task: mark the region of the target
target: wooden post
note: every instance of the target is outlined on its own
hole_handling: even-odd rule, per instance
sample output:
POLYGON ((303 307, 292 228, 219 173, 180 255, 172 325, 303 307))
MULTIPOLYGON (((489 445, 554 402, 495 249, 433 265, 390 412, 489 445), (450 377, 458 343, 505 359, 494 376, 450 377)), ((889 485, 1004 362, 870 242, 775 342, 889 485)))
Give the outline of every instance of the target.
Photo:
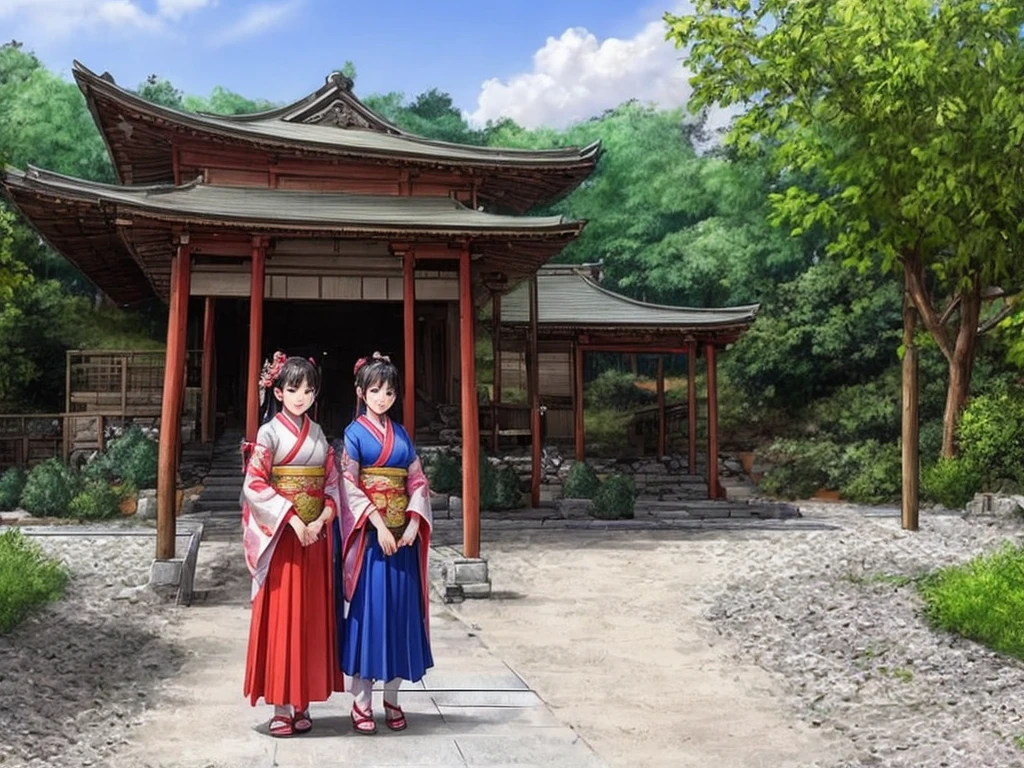
POLYGON ((539 385, 538 313, 538 293, 537 276, 535 272, 529 279, 529 337, 527 347, 527 379, 531 424, 531 507, 537 509, 540 503, 541 451, 542 445, 539 385))
POLYGON ((585 433, 584 410, 584 350, 577 340, 574 346, 575 359, 574 368, 574 421, 575 443, 575 460, 581 462, 585 460, 585 433))
POLYGON ((201 394, 202 398, 201 411, 202 415, 201 428, 201 440, 204 445, 213 441, 215 428, 214 365, 215 337, 215 319, 216 299, 212 297, 206 297, 204 304, 204 316, 201 373, 201 394))
POLYGON ((664 358, 660 355, 657 360, 656 377, 658 417, 658 445, 657 449, 659 458, 663 457, 667 454, 666 417, 665 387, 664 376, 664 358))
POLYGON ((687 387, 688 409, 687 425, 688 429, 688 473, 696 476, 696 412, 697 414, 695 381, 696 373, 696 360, 697 350, 696 341, 689 341, 687 350, 688 370, 688 383, 687 387))
POLYGON ((128 358, 127 354, 121 354, 121 370, 120 393, 121 415, 122 427, 125 420, 127 409, 128 373, 128 358))
POLYGON ((475 312, 472 294, 472 278, 469 246, 464 246, 460 255, 459 288, 461 391, 463 486, 463 555, 468 558, 479 558, 480 552, 479 418, 476 390, 475 353, 475 312))
POLYGON ((404 331, 404 376, 402 414, 406 431, 415 441, 415 270, 415 258, 413 252, 407 250, 403 255, 403 309, 404 331))
POLYGON ((66 364, 65 377, 65 413, 71 413, 71 394, 72 372, 72 352, 68 350, 65 357, 66 364))
POLYGON ((259 424, 259 404, 258 381, 262 364, 261 353, 265 275, 266 243, 261 237, 253 237, 252 244, 248 357, 246 415, 246 440, 251 442, 255 440, 259 424))
POLYGON ((177 253, 172 259, 168 325, 158 452, 157 509, 157 536, 156 559, 165 560, 175 557, 177 460, 180 441, 180 422, 184 393, 184 379, 187 312, 190 287, 190 246, 185 242, 178 246, 177 253))
POLYGON ((919 409, 918 354, 914 339, 917 314, 909 295, 905 293, 903 309, 904 331, 903 335, 904 351, 902 371, 902 501, 901 524, 903 529, 917 531, 919 526, 919 409))
POLYGON ((501 401, 502 376, 501 367, 501 293, 493 292, 492 297, 492 351, 493 381, 491 403, 492 440, 492 451, 497 454, 499 447, 499 431, 498 406, 501 401))
POLYGON ((716 358, 714 345, 709 341, 706 346, 707 379, 708 401, 707 407, 708 413, 708 476, 709 498, 714 499, 719 498, 719 490, 717 461, 718 455, 716 358))

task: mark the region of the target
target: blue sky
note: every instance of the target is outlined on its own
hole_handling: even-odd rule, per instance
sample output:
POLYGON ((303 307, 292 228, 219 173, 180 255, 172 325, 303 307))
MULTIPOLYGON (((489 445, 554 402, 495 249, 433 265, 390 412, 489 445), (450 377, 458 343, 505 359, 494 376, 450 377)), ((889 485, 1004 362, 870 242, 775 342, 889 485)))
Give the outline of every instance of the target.
POLYGON ((633 97, 671 107, 683 103, 689 90, 675 50, 663 38, 662 13, 682 7, 678 0, 653 4, 645 0, 520 0, 490 11, 481 0, 370 0, 81 0, 0 0, 0 40, 19 39, 51 68, 66 74, 75 58, 97 71, 109 70, 120 84, 134 87, 152 72, 166 77, 184 92, 205 95, 217 84, 248 96, 286 103, 318 87, 326 74, 351 59, 357 68, 356 94, 397 90, 412 96, 433 86, 451 93, 456 103, 475 122, 508 115, 527 125, 566 125, 633 97))

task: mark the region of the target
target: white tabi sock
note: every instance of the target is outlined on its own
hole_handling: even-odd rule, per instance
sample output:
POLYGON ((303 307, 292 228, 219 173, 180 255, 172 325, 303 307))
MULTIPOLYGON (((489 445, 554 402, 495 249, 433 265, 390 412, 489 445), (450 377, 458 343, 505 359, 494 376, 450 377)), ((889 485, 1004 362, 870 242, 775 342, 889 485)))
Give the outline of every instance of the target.
POLYGON ((398 695, 402 682, 401 678, 397 677, 384 683, 384 701, 394 706, 398 707, 398 695))
POLYGON ((365 679, 359 676, 352 676, 350 692, 352 693, 354 700, 354 707, 360 712, 369 714, 372 713, 372 680, 365 679))

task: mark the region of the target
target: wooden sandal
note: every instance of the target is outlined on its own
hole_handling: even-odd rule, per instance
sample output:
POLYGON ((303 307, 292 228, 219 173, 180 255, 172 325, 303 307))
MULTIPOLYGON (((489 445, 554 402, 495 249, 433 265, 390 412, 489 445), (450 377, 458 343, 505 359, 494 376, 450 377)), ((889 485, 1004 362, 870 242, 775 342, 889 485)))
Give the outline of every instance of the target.
POLYGON ((294 725, 292 718, 284 715, 276 715, 268 722, 268 732, 270 736, 277 738, 284 738, 293 736, 295 732, 294 725))
POLYGON ((388 728, 393 731, 401 731, 407 728, 407 721, 405 717, 404 712, 399 706, 393 705, 384 700, 384 706, 386 711, 385 716, 385 723, 388 728), (398 712, 397 716, 391 717, 387 714, 390 712, 398 712))
POLYGON ((362 712, 354 703, 351 714, 353 729, 358 733, 362 735, 372 735, 376 733, 377 727, 373 718, 372 709, 368 708, 366 712, 362 712))
POLYGON ((313 726, 313 722, 310 717, 308 708, 301 711, 297 711, 293 719, 293 724, 294 732, 298 734, 303 734, 312 730, 313 726))

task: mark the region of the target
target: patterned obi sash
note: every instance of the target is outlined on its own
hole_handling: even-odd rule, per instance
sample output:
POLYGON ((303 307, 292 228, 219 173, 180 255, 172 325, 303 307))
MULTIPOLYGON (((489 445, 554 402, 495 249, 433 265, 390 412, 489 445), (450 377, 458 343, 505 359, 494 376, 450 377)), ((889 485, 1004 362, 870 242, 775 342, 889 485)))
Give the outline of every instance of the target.
POLYGON ((283 496, 291 501, 300 519, 307 524, 317 519, 323 511, 324 501, 325 467, 274 466, 271 471, 271 485, 283 496))
POLYGON ((407 470, 393 467, 365 467, 360 470, 360 483, 369 498, 381 515, 387 527, 396 534, 403 532, 407 522, 408 495, 406 489, 407 470))

